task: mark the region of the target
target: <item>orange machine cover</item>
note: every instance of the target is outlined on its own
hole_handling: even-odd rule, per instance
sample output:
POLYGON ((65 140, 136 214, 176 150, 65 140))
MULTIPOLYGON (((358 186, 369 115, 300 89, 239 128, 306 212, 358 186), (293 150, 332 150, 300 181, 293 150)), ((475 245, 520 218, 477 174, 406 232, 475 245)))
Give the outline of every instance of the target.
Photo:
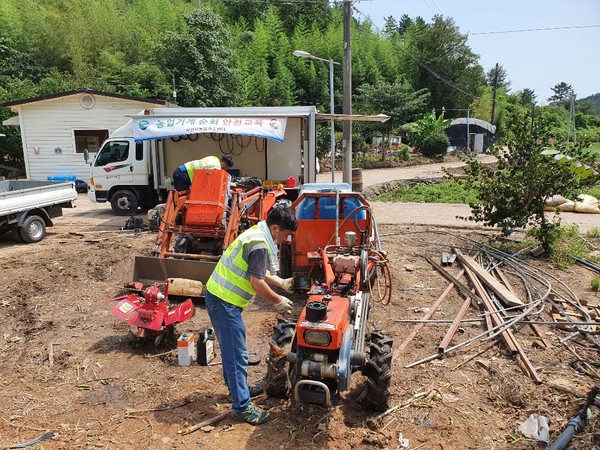
POLYGON ((187 203, 187 211, 185 217, 185 226, 224 228, 225 226, 226 213, 228 206, 228 201, 230 174, 223 170, 198 169, 194 171, 194 175, 191 187, 191 191, 187 203))

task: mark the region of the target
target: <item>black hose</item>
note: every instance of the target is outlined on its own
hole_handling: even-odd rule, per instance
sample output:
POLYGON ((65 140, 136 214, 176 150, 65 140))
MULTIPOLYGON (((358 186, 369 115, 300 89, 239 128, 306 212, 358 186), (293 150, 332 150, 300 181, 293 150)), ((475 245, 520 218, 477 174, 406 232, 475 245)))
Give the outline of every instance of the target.
POLYGON ((576 261, 581 264, 585 266, 590 269, 600 273, 600 266, 594 264, 586 260, 579 258, 575 258, 576 261))
POLYGON ((587 423, 587 410, 594 402, 596 397, 600 391, 600 386, 594 386, 589 393, 585 404, 578 414, 569 420, 567 427, 547 450, 564 450, 569 444, 576 433, 583 431, 587 423))

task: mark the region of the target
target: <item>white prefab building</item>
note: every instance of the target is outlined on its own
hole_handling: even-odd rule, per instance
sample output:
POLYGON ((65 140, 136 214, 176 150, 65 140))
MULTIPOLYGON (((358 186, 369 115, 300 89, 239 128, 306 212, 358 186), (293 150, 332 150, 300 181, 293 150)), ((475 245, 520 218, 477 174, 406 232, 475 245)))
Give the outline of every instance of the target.
POLYGON ((4 121, 3 125, 12 125, 20 127, 27 179, 39 181, 51 179, 79 179, 88 183, 90 168, 84 161, 84 152, 87 148, 92 160, 100 146, 114 130, 122 126, 130 119, 126 116, 138 114, 144 109, 174 106, 165 101, 132 97, 85 89, 80 89, 46 96, 5 103, 1 105, 8 108, 18 115, 4 121))

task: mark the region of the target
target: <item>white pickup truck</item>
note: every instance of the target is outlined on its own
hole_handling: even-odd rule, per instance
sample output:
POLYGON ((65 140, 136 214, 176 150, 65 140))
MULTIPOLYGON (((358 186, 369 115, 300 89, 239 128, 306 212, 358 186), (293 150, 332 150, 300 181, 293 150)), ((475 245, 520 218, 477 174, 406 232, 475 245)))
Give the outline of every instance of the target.
POLYGON ((27 243, 33 243, 42 240, 46 233, 46 227, 53 226, 52 218, 62 216, 62 207, 73 208, 73 202, 78 196, 73 182, 34 181, 22 180, 0 180, 0 234, 10 231, 20 240, 27 243))

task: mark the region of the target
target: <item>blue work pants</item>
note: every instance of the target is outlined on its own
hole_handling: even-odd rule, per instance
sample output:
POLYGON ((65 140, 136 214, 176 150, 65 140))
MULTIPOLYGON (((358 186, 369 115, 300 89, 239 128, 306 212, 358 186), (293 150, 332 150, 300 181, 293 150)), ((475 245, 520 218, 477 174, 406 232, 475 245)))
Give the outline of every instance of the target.
POLYGON ((206 308, 218 341, 221 353, 223 373, 224 378, 233 400, 232 410, 242 413, 250 403, 250 395, 247 378, 248 370, 248 354, 246 340, 246 328, 242 319, 242 313, 243 309, 225 301, 207 292, 205 298, 206 308))

